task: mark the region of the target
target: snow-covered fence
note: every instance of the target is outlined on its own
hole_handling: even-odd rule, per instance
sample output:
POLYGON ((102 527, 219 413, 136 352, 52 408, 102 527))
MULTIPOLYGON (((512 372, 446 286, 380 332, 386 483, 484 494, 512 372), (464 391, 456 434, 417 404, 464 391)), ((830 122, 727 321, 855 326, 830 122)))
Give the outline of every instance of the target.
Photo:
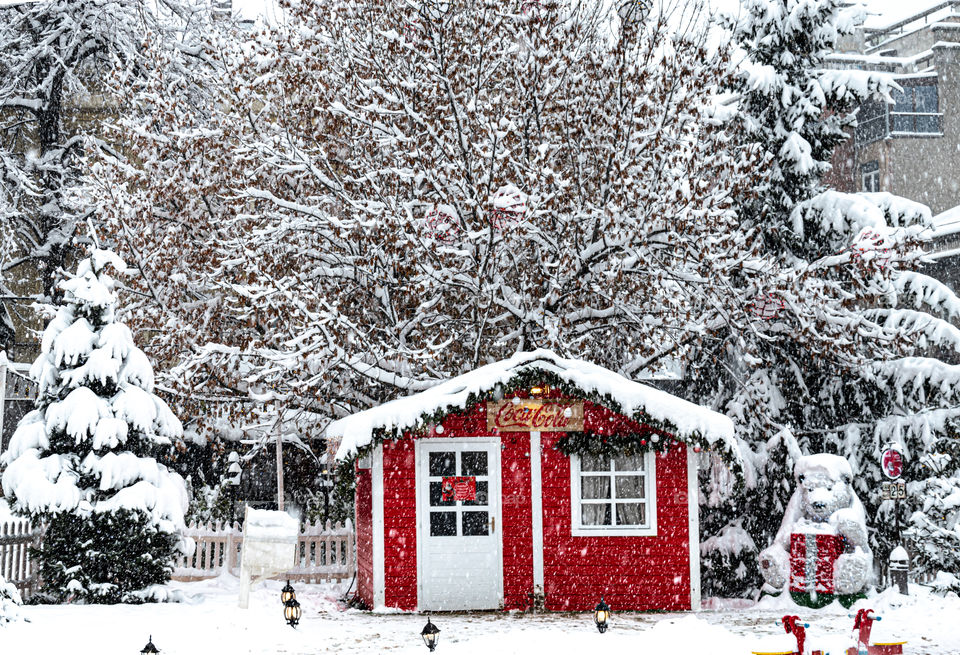
MULTIPOLYGON (((347 520, 345 525, 318 522, 301 526, 297 549, 297 565, 283 576, 293 581, 310 582, 351 579, 355 571, 354 533, 351 521, 347 520)), ((243 539, 243 530, 236 522, 230 527, 217 522, 204 524, 190 524, 183 533, 195 541, 196 547, 192 555, 179 557, 175 564, 173 579, 181 581, 201 580, 218 576, 225 568, 232 574, 239 575, 241 546, 243 539)))
POLYGON ((0 577, 15 586, 24 600, 30 598, 36 591, 38 584, 38 577, 32 557, 29 552, 30 546, 39 547, 41 539, 41 533, 40 529, 35 530, 29 521, 15 519, 8 522, 0 523, 0 577))

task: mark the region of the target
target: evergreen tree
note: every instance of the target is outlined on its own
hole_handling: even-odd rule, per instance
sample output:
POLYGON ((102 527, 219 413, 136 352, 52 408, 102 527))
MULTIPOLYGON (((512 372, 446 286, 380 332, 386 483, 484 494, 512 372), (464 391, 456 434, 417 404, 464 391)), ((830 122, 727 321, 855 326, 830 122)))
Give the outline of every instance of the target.
MULTIPOLYGON (((739 282, 755 316, 748 326, 729 322, 693 349, 689 374, 696 399, 722 409, 736 420, 747 452, 745 493, 734 493, 728 472, 715 467, 703 474, 712 486, 704 523, 706 534, 717 534, 728 525, 742 525, 759 551, 775 534, 792 486, 792 465, 800 453, 829 452, 846 456, 854 467, 857 491, 867 508, 874 554, 884 559, 896 541, 891 502, 880 499, 879 451, 888 443, 901 444, 909 462, 906 476, 918 491, 926 474, 922 458, 939 454, 960 413, 960 368, 952 364, 960 350, 960 332, 949 322, 960 317, 958 299, 945 285, 915 269, 931 212, 925 207, 888 194, 846 194, 824 189, 821 182, 835 146, 848 136, 844 130, 855 124, 857 104, 870 96, 888 99, 892 81, 877 73, 824 69, 825 57, 858 20, 857 11, 840 0, 744 0, 744 21, 727 20, 741 66, 728 89, 739 97, 738 120, 749 143, 762 147, 770 163, 767 172, 739 202, 741 229, 762 235, 763 249, 753 266, 765 276, 744 276, 739 282)), ((955 460, 940 477, 950 488, 956 486, 955 460)), ((904 522, 909 509, 922 509, 924 501, 915 497, 902 506, 904 522)), ((947 539, 960 544, 955 530, 947 539)))
POLYGON ((43 334, 42 351, 30 371, 39 386, 37 407, 21 420, 4 457, 3 490, 14 512, 47 524, 43 548, 34 552, 44 584, 43 597, 53 602, 76 601, 95 603, 140 602, 152 598, 151 586, 168 581, 173 556, 181 542, 176 530, 182 526, 187 497, 182 478, 160 463, 182 431, 181 423, 153 392, 153 370, 145 355, 134 344, 130 330, 116 319, 114 281, 105 271, 108 264, 123 273, 124 263, 110 251, 96 250, 79 264, 77 273, 59 284, 64 300, 43 334))

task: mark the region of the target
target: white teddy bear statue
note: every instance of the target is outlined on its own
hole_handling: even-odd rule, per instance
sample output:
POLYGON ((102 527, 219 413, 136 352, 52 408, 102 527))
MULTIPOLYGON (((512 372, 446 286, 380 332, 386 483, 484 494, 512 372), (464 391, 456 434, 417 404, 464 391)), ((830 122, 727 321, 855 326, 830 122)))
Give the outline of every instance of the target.
POLYGON ((852 487, 852 470, 846 459, 831 454, 817 454, 802 457, 797 461, 794 471, 796 489, 786 509, 781 526, 772 544, 760 553, 759 561, 762 575, 769 587, 766 591, 781 590, 787 583, 795 602, 813 607, 822 607, 836 598, 848 606, 862 593, 868 582, 871 569, 872 556, 868 543, 864 508, 852 487))

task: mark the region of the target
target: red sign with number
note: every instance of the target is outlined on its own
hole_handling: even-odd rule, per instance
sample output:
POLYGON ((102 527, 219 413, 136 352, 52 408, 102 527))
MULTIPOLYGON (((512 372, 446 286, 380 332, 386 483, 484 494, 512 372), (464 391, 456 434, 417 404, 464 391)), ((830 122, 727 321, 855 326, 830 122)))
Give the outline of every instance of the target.
POLYGON ((881 465, 884 475, 891 479, 896 479, 901 476, 903 469, 903 457, 899 450, 892 449, 888 449, 883 452, 881 459, 881 465))
POLYGON ((471 476, 449 476, 442 479, 442 500, 446 502, 451 501, 476 501, 476 478, 471 476))

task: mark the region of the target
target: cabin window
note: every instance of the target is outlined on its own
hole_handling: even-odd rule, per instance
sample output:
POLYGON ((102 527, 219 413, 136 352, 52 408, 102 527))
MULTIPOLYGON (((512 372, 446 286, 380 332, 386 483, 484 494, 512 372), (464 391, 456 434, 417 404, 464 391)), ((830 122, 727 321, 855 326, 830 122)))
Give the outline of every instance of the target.
POLYGON ((648 536, 656 534, 656 513, 655 458, 651 452, 626 455, 575 455, 571 457, 572 526, 574 536, 648 536))

